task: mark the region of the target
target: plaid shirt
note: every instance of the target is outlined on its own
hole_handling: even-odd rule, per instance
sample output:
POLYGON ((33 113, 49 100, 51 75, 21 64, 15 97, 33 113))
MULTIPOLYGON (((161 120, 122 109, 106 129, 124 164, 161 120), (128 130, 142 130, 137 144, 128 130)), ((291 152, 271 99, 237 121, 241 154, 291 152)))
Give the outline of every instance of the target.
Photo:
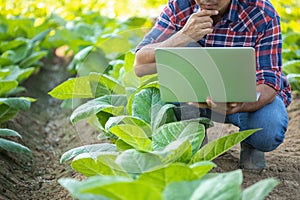
MULTIPOLYGON (((225 15, 220 22, 215 25, 213 29, 213 33, 207 35, 197 42, 204 47, 253 47, 256 51, 256 74, 257 84, 265 84, 270 86, 276 90, 278 94, 283 100, 287 107, 291 101, 291 88, 286 78, 281 70, 282 66, 282 42, 280 24, 280 19, 270 2, 267 0, 239 0, 232 0, 229 11, 225 15)), ((199 7, 194 0, 169 0, 167 5, 157 20, 153 28, 145 37, 141 43, 137 46, 136 51, 148 44, 160 42, 165 40, 178 31, 184 26, 191 14, 198 11, 199 7)))

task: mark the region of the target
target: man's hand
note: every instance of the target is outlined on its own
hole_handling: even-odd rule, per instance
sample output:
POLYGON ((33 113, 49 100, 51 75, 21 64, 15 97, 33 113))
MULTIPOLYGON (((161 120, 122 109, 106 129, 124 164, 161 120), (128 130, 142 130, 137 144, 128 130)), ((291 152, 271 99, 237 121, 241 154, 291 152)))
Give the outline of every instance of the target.
POLYGON ((192 105, 201 108, 208 108, 216 112, 227 115, 232 114, 239 112, 252 112, 258 110, 264 106, 270 103, 275 99, 277 94, 276 90, 275 90, 269 86, 264 84, 257 85, 256 90, 256 91, 260 93, 260 95, 258 101, 254 102, 241 102, 237 103, 233 102, 229 103, 218 103, 214 102, 211 98, 207 98, 206 103, 191 102, 187 104, 192 105))
POLYGON ((211 17, 211 16, 218 15, 219 12, 216 10, 201 10, 191 15, 187 22, 184 26, 179 32, 179 33, 184 35, 188 37, 193 40, 193 42, 197 41, 204 37, 204 36, 213 32, 213 20, 211 17))
POLYGON ((222 103, 218 103, 214 102, 211 98, 207 98, 206 103, 190 102, 187 104, 192 105, 201 108, 208 108, 215 112, 226 115, 233 114, 241 111, 242 109, 243 103, 239 102, 222 103))
POLYGON ((218 15, 219 12, 216 10, 200 10, 200 11, 191 15, 187 22, 182 29, 173 35, 169 38, 162 42, 149 44, 145 46, 136 53, 134 68, 136 75, 140 77, 145 75, 150 74, 156 73, 155 54, 155 48, 162 47, 183 47, 187 45, 192 42, 197 42, 207 34, 212 33, 213 21, 211 16, 218 15))

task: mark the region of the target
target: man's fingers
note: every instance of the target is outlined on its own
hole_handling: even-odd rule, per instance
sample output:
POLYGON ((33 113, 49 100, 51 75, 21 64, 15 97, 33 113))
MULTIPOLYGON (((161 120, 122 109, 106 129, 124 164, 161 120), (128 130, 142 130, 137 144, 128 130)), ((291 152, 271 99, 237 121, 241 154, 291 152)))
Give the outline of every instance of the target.
POLYGON ((203 28, 212 28, 212 23, 208 22, 203 22, 202 24, 201 22, 201 26, 200 24, 201 28, 205 29, 203 28))
POLYGON ((194 102, 189 102, 186 104, 193 106, 201 108, 209 108, 207 104, 206 103, 194 102))
POLYGON ((192 22, 199 23, 209 23, 211 28, 211 25, 212 27, 213 22, 212 18, 209 16, 198 16, 197 13, 195 13, 190 17, 190 21, 192 22))
POLYGON ((238 103, 228 103, 228 106, 232 108, 235 107, 239 106, 238 105, 238 103))
POLYGON ((212 108, 218 107, 217 106, 217 104, 213 102, 214 101, 210 98, 207 98, 206 101, 207 105, 212 108))

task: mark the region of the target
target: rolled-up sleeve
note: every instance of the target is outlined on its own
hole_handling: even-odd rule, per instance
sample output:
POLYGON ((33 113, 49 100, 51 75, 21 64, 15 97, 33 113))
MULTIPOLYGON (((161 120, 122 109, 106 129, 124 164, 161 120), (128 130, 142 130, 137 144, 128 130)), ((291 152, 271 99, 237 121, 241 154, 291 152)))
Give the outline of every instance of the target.
POLYGON ((173 34, 174 34, 176 30, 175 23, 175 12, 174 1, 169 1, 167 6, 163 9, 163 11, 160 15, 156 20, 156 22, 152 29, 145 35, 144 39, 140 42, 136 48, 136 52, 144 46, 148 44, 161 42, 165 40, 173 34))
POLYGON ((282 71, 282 39, 280 27, 280 20, 278 16, 270 19, 266 26, 265 31, 259 35, 256 45, 256 56, 257 68, 256 72, 257 84, 264 84, 268 85, 273 88, 277 91, 281 91, 282 71))

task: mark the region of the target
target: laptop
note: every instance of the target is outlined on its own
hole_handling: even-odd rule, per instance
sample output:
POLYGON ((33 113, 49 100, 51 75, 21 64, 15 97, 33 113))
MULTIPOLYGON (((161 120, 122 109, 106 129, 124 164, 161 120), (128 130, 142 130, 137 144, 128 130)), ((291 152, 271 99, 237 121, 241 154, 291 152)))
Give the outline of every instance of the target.
POLYGON ((211 47, 207 48, 201 47, 175 47, 173 48, 156 48, 155 52, 156 64, 161 95, 161 99, 166 102, 205 102, 207 97, 211 97, 215 102, 253 102, 257 101, 256 84, 256 69, 255 52, 254 48, 249 47, 211 47))

